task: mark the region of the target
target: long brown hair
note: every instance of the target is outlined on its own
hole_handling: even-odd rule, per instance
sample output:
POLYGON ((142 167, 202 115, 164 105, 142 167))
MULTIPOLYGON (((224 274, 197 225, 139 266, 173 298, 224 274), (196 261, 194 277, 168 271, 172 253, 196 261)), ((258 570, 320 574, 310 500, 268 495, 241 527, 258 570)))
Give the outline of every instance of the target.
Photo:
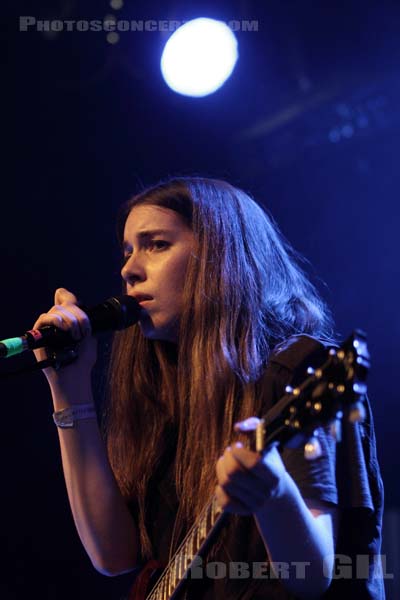
POLYGON ((179 499, 178 530, 193 521, 208 500, 215 486, 215 461, 231 439, 234 423, 262 411, 262 400, 255 392, 255 383, 262 373, 270 352, 275 345, 293 334, 306 333, 325 339, 332 339, 332 325, 328 311, 299 265, 299 257, 282 236, 268 214, 244 192, 223 181, 196 177, 172 179, 144 191, 133 198, 123 207, 119 222, 119 235, 121 241, 125 221, 132 207, 143 203, 173 209, 193 231, 196 244, 188 263, 184 291, 184 308, 181 316, 178 344, 146 339, 137 325, 115 335, 110 368, 110 401, 106 422, 108 454, 116 479, 125 498, 137 502, 142 555, 147 558, 153 553, 145 524, 145 500, 149 479, 166 451, 176 444, 175 474, 177 495, 179 499))

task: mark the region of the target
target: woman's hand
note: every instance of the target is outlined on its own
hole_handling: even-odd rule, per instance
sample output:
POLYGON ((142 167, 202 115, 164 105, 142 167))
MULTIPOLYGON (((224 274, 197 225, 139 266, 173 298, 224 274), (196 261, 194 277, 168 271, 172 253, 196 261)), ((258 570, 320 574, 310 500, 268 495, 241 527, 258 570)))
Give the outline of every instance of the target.
POLYGON ((287 473, 277 449, 273 447, 262 457, 257 453, 244 448, 240 442, 226 449, 223 455, 217 462, 217 470, 218 484, 216 488, 216 495, 218 503, 224 510, 238 514, 247 515, 257 512, 269 499, 281 496, 285 491, 287 473))
MULTIPOLYGON (((69 365, 65 366, 58 370, 50 367, 43 370, 52 390, 57 392, 61 391, 72 392, 76 387, 90 382, 90 375, 97 356, 97 346, 96 341, 91 335, 91 328, 89 318, 77 305, 77 299, 75 295, 63 288, 58 288, 55 293, 55 304, 48 312, 41 315, 33 325, 33 329, 51 325, 70 332, 74 340, 79 341, 78 358, 69 365)), ((47 358, 47 353, 45 347, 34 351, 37 361, 47 358)))

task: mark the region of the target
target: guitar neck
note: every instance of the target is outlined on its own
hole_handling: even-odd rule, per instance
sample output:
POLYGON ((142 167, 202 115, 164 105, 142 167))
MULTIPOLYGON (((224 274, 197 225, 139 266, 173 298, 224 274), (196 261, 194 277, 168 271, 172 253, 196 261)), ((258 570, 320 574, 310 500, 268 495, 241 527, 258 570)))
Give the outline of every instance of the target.
POLYGON ((227 520, 227 516, 217 504, 216 500, 214 497, 205 507, 194 525, 189 531, 164 571, 146 600, 171 600, 176 597, 196 559, 204 556, 227 520))

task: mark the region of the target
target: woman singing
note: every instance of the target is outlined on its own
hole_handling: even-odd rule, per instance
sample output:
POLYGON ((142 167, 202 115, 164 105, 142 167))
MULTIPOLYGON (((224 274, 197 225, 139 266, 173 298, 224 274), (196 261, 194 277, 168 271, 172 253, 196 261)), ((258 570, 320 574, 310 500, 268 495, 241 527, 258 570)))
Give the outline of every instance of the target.
POLYGON ((123 259, 122 276, 125 293, 137 299, 141 307, 140 322, 114 336, 110 373, 110 397, 104 417, 104 431, 99 429, 91 389, 91 371, 96 359, 96 340, 91 336, 89 320, 70 291, 57 289, 54 306, 36 321, 35 328, 50 324, 70 331, 79 344, 77 361, 58 370, 46 369, 56 412, 71 410, 75 426, 58 429, 68 496, 78 533, 95 569, 108 576, 141 571, 150 559, 165 566, 213 494, 220 508, 231 515, 204 560, 202 575, 187 582, 182 598, 270 599, 334 597, 343 589, 351 590, 357 598, 382 598, 381 580, 373 579, 371 562, 367 578, 337 578, 333 555, 348 552, 352 561, 356 553, 379 554, 382 489, 376 458, 373 427, 369 408, 364 426, 349 425, 349 444, 359 444, 360 453, 336 451, 336 442, 323 427, 318 434, 322 452, 313 462, 305 460, 303 450, 273 447, 262 457, 234 439, 234 424, 266 413, 283 395, 286 387, 311 360, 317 361, 327 344, 335 343, 330 313, 299 265, 298 257, 263 209, 244 192, 223 181, 195 177, 173 179, 146 190, 131 199, 120 212, 119 231, 123 259), (220 565, 214 576, 205 566, 211 562, 220 565), (363 540, 352 540, 360 526, 363 530, 363 540), (349 464, 350 476, 337 478, 349 464), (261 562, 271 568, 259 571, 261 562))

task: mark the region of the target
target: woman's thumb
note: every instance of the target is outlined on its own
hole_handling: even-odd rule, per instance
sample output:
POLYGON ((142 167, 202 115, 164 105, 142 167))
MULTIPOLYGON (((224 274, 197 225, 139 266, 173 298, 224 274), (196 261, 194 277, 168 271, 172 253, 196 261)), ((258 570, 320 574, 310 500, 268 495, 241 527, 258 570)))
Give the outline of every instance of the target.
POLYGON ((55 305, 58 305, 66 303, 78 304, 78 300, 76 296, 71 292, 64 288, 58 288, 55 292, 55 293, 54 301, 55 305))

